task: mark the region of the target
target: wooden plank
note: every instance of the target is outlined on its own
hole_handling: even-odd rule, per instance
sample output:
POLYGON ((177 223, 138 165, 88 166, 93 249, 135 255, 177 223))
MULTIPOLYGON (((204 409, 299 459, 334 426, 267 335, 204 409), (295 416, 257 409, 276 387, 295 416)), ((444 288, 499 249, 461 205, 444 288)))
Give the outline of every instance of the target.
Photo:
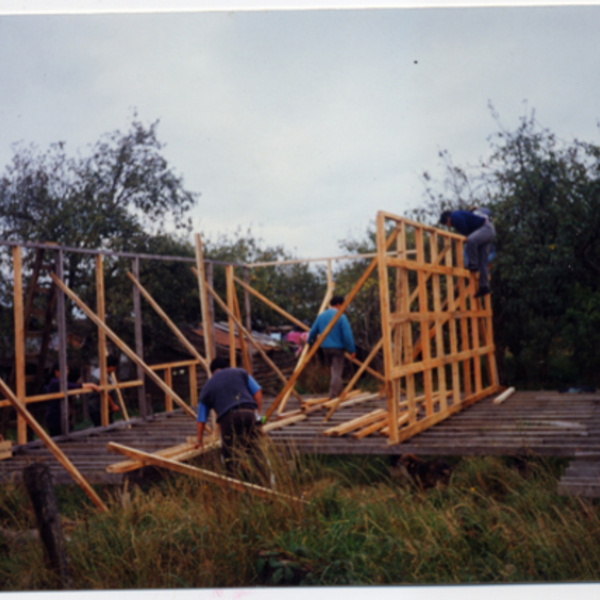
POLYGON ((103 329, 116 346, 120 348, 133 362, 142 366, 147 376, 150 377, 163 392, 170 394, 172 399, 190 416, 195 420, 196 414, 177 394, 164 383, 144 361, 139 358, 131 348, 124 342, 106 325, 97 316, 78 296, 52 273, 51 277, 56 284, 97 326, 103 329))
MULTIPOLYGON (((463 388, 465 395, 470 396, 472 392, 471 371, 471 366, 470 357, 462 362, 463 372, 463 388)), ((460 318, 460 329, 461 351, 464 352, 470 350, 469 336, 468 331, 468 324, 466 318, 460 318)), ((466 311, 466 287, 465 278, 459 277, 458 286, 459 284, 459 304, 461 311, 466 311)), ((457 243, 456 253, 458 266, 463 268, 464 264, 464 247, 462 241, 457 243)))
MULTIPOLYGON (((140 290, 134 285, 133 290, 134 322, 135 342, 135 350, 137 355, 144 361, 143 344, 143 337, 142 320, 141 303, 140 290)), ((148 408, 146 402, 146 397, 144 381, 144 372, 140 365, 136 365, 137 379, 141 381, 142 383, 138 390, 138 406, 140 415, 144 418, 148 416, 148 408)), ((132 273, 135 279, 139 281, 139 257, 136 256, 133 260, 132 265, 132 273)))
POLYGON ((277 492, 257 485, 244 482, 203 469, 183 464, 173 460, 150 454, 112 442, 109 442, 106 448, 110 451, 114 451, 138 460, 144 463, 167 469, 176 472, 199 479, 203 479, 216 484, 222 487, 227 487, 240 492, 247 492, 263 498, 281 500, 288 502, 301 503, 306 503, 302 499, 277 492))
MULTIPOLYGON (((13 278, 14 286, 13 290, 14 306, 15 352, 15 370, 16 392, 17 397, 21 403, 24 403, 26 394, 25 353, 25 331, 23 301, 22 270, 22 255, 20 245, 13 247, 13 278)), ((19 444, 27 443, 27 424, 23 417, 17 414, 17 440, 19 444)))
MULTIPOLYGON (((240 334, 239 336, 240 346, 240 351, 244 368, 250 375, 252 372, 252 368, 248 351, 247 345, 245 340, 245 336, 240 334)), ((233 310, 234 315, 239 322, 242 322, 242 316, 233 279, 233 268, 231 269, 230 284, 232 290, 233 310)))
MULTIPOLYGON (((107 426, 110 422, 108 404, 108 393, 105 388, 108 382, 107 375, 107 357, 106 334, 101 328, 98 328, 98 360, 100 375, 100 385, 103 388, 100 394, 100 406, 101 426, 107 426)), ((105 297, 104 288, 103 257, 101 253, 96 256, 96 269, 95 273, 96 277, 96 311, 99 321, 105 324, 105 297)))
POLYGON ((0 379, 0 389, 9 400, 19 415, 23 417, 27 423, 44 444, 74 480, 80 486, 96 507, 105 512, 109 510, 78 470, 30 413, 25 406, 18 399, 12 391, 2 379, 0 379))
POLYGON ((493 404, 497 405, 501 404, 516 392, 516 388, 512 387, 510 387, 494 399, 493 404))
MULTIPOLYGON (((195 448, 195 439, 193 441, 162 449, 152 453, 157 456, 170 459, 178 462, 196 457, 220 447, 220 441, 209 443, 205 443, 202 448, 195 448)), ((106 473, 124 473, 133 471, 143 467, 144 463, 142 461, 134 459, 129 459, 111 464, 106 467, 106 473)))
MULTIPOLYGON (((384 364, 385 384, 385 390, 387 402, 387 412, 390 420, 395 423, 398 413, 397 399, 394 392, 392 369, 393 369, 392 340, 389 317, 390 313, 390 302, 388 272, 386 260, 387 247, 386 240, 385 219, 382 213, 378 212, 376 221, 377 235, 377 260, 380 302, 380 315, 382 331, 382 341, 384 364)), ((394 231, 396 239, 401 231, 396 227, 394 231)), ((391 436, 394 437, 394 431, 391 436)))
MULTIPOLYGON (((166 368, 164 372, 164 381, 167 387, 173 390, 172 375, 172 368, 166 368)), ((165 412, 173 412, 173 404, 172 399, 170 394, 165 393, 165 412)))
POLYGON ((183 333, 168 316, 147 290, 131 272, 126 273, 138 291, 143 295, 146 300, 155 311, 163 320, 186 349, 203 367, 208 375, 210 375, 209 363, 204 359, 183 333))
MULTIPOLYGON (((437 368, 437 373, 440 410, 445 411, 447 407, 446 396, 446 388, 447 390, 446 380, 445 367, 441 366, 437 368)), ((444 344, 441 317, 437 317, 434 323, 435 338, 436 358, 444 357, 444 344)), ((434 307, 434 312, 439 314, 442 310, 441 301, 440 274, 433 274, 432 279, 432 288, 434 307)), ((439 260, 438 251, 438 238, 437 233, 432 233, 430 241, 431 245, 431 259, 434 263, 439 260)))
MULTIPOLYGON (((451 366, 452 376, 452 388, 453 404, 459 404, 461 397, 461 391, 459 365, 457 361, 453 361, 451 366)), ((446 276, 447 297, 449 313, 453 313, 456 308, 455 290, 454 281, 454 275, 446 276)), ((457 323, 456 318, 452 317, 449 320, 450 354, 454 355, 458 353, 457 323)), ((451 252, 446 254, 446 265, 452 267, 453 261, 453 257, 451 252)))
MULTIPOLYGON (((423 335, 423 326, 429 331, 429 323, 422 323, 421 328, 422 352, 423 359, 422 363, 423 367, 424 391, 426 399, 425 405, 428 416, 433 414, 433 387, 431 367, 431 360, 430 339, 428 335, 423 335)), ((419 313, 428 312, 428 300, 425 277, 425 273, 423 269, 417 270, 419 313)), ((417 252, 417 261, 423 264, 425 260, 424 253, 424 249, 423 228, 415 228, 415 240, 417 252)))
POLYGON ((321 433, 325 436, 340 436, 370 424, 381 419, 381 418, 386 417, 387 413, 385 409, 377 409, 369 413, 353 419, 349 421, 327 429, 321 433))
MULTIPOLYGON (((233 319, 234 315, 233 295, 235 291, 233 287, 233 268, 230 264, 225 267, 226 277, 226 297, 228 312, 229 344, 229 357, 230 367, 236 367, 236 337, 235 324, 233 319)), ((240 331, 240 340, 242 336, 240 331)))
POLYGON ((206 288, 206 278, 204 266, 204 262, 202 244, 200 234, 196 233, 194 237, 195 246, 196 266, 201 310, 203 331, 203 336, 205 344, 205 352, 206 360, 209 364, 214 358, 212 352, 213 346, 211 325, 209 317, 208 306, 208 296, 206 288))
MULTIPOLYGON (((123 396, 119 387, 116 373, 116 369, 112 376, 113 382, 116 383, 115 388, 122 413, 124 421, 129 421, 130 419, 124 400, 123 396)), ((128 428, 132 427, 128 424, 128 428)))

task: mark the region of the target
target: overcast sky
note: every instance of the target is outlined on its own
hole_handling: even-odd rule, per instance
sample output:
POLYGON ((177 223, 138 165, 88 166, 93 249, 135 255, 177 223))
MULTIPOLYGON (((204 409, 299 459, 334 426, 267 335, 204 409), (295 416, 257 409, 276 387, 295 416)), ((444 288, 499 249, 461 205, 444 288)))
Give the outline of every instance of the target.
POLYGON ((164 152, 174 170, 183 176, 186 188, 201 194, 194 216, 195 228, 212 237, 248 227, 270 244, 281 244, 300 257, 338 255, 340 239, 361 236, 380 208, 400 215, 423 201, 422 171, 438 169, 438 150, 448 149, 457 164, 474 163, 489 150, 488 136, 498 130, 487 105, 492 102, 505 127, 514 128, 528 109, 534 108, 539 122, 566 140, 579 139, 600 143, 597 125, 600 114, 600 6, 563 7, 457 8, 224 12, 184 12, 169 14, 35 15, 0 15, 0 167, 10 162, 13 142, 35 143, 42 150, 55 141, 65 141, 70 152, 82 151, 106 132, 127 129, 134 107, 143 123, 159 119, 158 138, 167 145, 164 152))

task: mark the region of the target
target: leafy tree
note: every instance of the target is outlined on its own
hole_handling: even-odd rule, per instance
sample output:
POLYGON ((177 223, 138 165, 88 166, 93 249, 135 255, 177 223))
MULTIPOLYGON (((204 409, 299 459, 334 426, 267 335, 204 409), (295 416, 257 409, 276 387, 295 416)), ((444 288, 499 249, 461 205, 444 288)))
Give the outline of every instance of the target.
POLYGON ((556 138, 549 130, 540 127, 532 114, 522 118, 515 132, 502 128, 491 140, 491 155, 478 166, 463 169, 455 167, 446 153, 442 155, 446 163, 446 179, 436 193, 431 178, 425 175, 429 201, 418 213, 419 218, 435 222, 443 208, 466 208, 471 205, 486 205, 492 210, 497 234, 496 243, 497 253, 492 272, 493 301, 496 339, 500 360, 509 355, 507 378, 532 385, 557 385, 598 381, 597 331, 594 327, 600 317, 599 275, 600 271, 600 146, 576 140, 569 144, 556 138))
MULTIPOLYGON (((192 222, 185 215, 196 203, 198 194, 184 190, 182 178, 174 173, 161 153, 162 145, 156 136, 157 122, 145 126, 134 117, 130 129, 126 134, 118 131, 105 135, 91 147, 88 154, 68 157, 65 142, 54 143, 47 152, 41 153, 34 147, 15 146, 14 156, 0 180, 0 238, 7 240, 53 242, 77 248, 99 248, 124 251, 132 249, 148 236, 165 234, 165 224, 169 223, 178 231, 190 231, 192 222)), ((65 277, 70 286, 75 286, 90 266, 84 255, 71 253, 66 258, 65 277)))

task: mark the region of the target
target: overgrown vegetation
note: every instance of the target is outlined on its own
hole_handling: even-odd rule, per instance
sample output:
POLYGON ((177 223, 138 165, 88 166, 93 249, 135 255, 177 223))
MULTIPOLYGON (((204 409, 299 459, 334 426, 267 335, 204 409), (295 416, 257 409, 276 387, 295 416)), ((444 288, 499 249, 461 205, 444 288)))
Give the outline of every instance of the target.
MULTIPOLYGON (((309 501, 305 508, 270 502, 180 477, 169 478, 145 491, 118 489, 106 494, 111 514, 97 515, 77 487, 57 488, 74 584, 77 589, 268 586, 279 585, 374 585, 430 583, 596 581, 600 564, 600 515, 597 503, 556 495, 556 481, 564 465, 562 460, 531 459, 527 462, 496 458, 453 459, 454 471, 448 487, 421 491, 410 482, 391 478, 386 459, 379 457, 301 457, 294 461, 295 469, 291 475, 286 462, 278 464, 279 491, 303 495, 309 501)), ((45 568, 41 544, 24 536, 10 542, 5 538, 6 530, 24 531, 34 527, 34 517, 23 488, 9 484, 0 489, 0 565, 2 590, 51 590, 51 576, 45 568)))

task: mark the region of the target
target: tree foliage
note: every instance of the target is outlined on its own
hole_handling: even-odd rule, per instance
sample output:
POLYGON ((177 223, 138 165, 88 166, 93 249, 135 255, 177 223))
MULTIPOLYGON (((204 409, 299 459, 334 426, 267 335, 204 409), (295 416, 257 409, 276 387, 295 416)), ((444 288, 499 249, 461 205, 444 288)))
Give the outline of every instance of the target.
POLYGON ((489 158, 476 167, 461 169, 452 164, 447 154, 442 155, 446 162, 446 179, 435 193, 431 178, 425 176, 430 201, 417 214, 422 219, 437 221, 442 208, 463 209, 473 204, 491 208, 497 233, 496 242, 497 255, 491 272, 496 341, 501 357, 508 356, 506 377, 515 382, 554 386, 598 382, 598 325, 600 314, 600 146, 576 140, 568 144, 538 124, 532 113, 522 118, 515 132, 503 128, 490 139, 491 149, 489 158))

